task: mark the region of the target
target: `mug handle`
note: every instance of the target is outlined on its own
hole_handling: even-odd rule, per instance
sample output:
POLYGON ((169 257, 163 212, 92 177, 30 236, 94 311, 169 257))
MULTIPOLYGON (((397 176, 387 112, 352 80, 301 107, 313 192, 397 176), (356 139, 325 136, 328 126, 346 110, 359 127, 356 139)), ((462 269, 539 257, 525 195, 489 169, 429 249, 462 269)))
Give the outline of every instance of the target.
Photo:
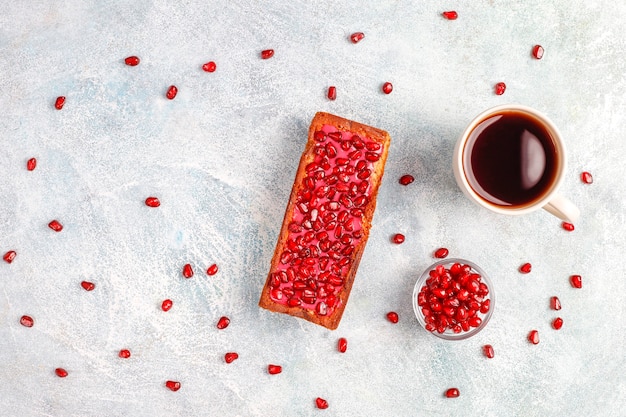
POLYGON ((578 208, 569 200, 561 195, 557 194, 542 208, 562 220, 572 223, 576 222, 580 216, 580 212, 578 208))

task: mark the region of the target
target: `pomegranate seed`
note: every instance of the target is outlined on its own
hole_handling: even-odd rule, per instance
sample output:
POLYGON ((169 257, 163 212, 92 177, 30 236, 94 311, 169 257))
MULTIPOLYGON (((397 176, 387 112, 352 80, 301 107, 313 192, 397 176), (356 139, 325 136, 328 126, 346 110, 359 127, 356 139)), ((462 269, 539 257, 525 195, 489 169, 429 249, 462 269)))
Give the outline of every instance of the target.
POLYGON ((226 363, 231 363, 239 357, 237 353, 235 352, 229 352, 225 354, 224 358, 226 363))
POLYGON ((385 82, 382 87, 382 91, 386 94, 390 94, 393 90, 393 85, 389 82, 385 82))
POLYGON ((56 99, 54 107, 58 110, 61 110, 63 107, 65 103, 66 98, 64 96, 60 96, 56 98, 56 99))
POLYGON ((398 233, 394 235, 392 239, 394 243, 398 244, 402 244, 405 240, 405 236, 402 234, 398 233))
POLYGON ((579 275, 571 275, 570 278, 570 282, 572 286, 572 287, 580 289, 581 287, 582 289, 582 277, 579 275))
POLYGON ((210 61, 202 65, 202 69, 203 71, 211 73, 215 71, 216 69, 216 63, 212 61, 210 61))
POLYGON ((55 371, 55 373, 58 377, 63 378, 67 377, 68 373, 65 369, 61 368, 56 368, 55 371))
POLYGON ((555 296, 552 296, 550 300, 550 305, 551 309, 556 310, 558 310, 557 311, 561 309, 561 304, 559 298, 555 296))
POLYGON ((156 197, 148 197, 147 199, 146 197, 145 204, 146 206, 155 208, 160 206, 160 200, 156 197))
POLYGON ((330 86, 328 89, 328 91, 327 96, 329 100, 333 100, 333 102, 336 98, 336 87, 334 86, 330 86))
POLYGON ((91 282, 86 281, 82 281, 81 284, 82 288, 87 291, 93 291, 95 288, 95 284, 91 282))
POLYGON ((455 11, 444 11, 442 14, 445 19, 450 20, 456 20, 458 17, 458 13, 455 11))
POLYGON ((520 272, 526 274, 530 273, 532 268, 532 265, 529 263, 524 263, 519 269, 520 272))
POLYGON ((544 48, 540 45, 535 45, 532 50, 532 54, 536 59, 540 59, 543 57, 544 53, 544 48))
POLYGON ((400 184, 405 186, 410 184, 415 181, 413 176, 409 174, 404 174, 406 175, 401 176, 399 180, 399 182, 400 184))
POLYGON ((361 41, 364 37, 365 36, 363 32, 356 32, 351 35, 350 34, 350 38, 351 42, 355 44, 361 41))
POLYGON ((218 271, 218 267, 216 264, 212 264, 206 271, 207 275, 211 276, 216 274, 218 271))
POLYGON ((506 84, 503 82, 498 82, 495 86, 495 94, 498 95, 503 95, 506 89, 506 84))
POLYGON ((181 386, 180 382, 176 381, 168 380, 167 382, 166 380, 165 386, 172 391, 175 392, 179 390, 181 386))
POLYGON ((492 346, 493 345, 488 344, 483 346, 483 354, 488 358, 493 358, 494 356, 494 350, 492 346))
POLYGON ((174 85, 171 85, 168 89, 166 93, 166 98, 170 100, 173 100, 176 96, 178 92, 178 88, 174 85))
POLYGON ((193 277, 194 273, 191 265, 189 264, 185 264, 182 271, 182 275, 185 276, 183 277, 188 279, 192 277, 193 277))
POLYGON ((37 162, 36 158, 30 158, 27 162, 27 169, 28 171, 32 171, 36 168, 37 162))
POLYGON ((16 252, 12 250, 8 251, 3 255, 3 260, 8 263, 12 263, 16 256, 16 252))
POLYGON ((268 365, 268 372, 271 376, 272 375, 278 374, 282 372, 282 367, 278 365, 275 365, 272 364, 268 365))
POLYGON ((128 66, 137 66, 140 62, 140 58, 136 56, 130 56, 126 58, 125 59, 125 64, 128 66))
POLYGON ((556 330, 560 330, 563 324, 563 319, 559 317, 556 317, 552 322, 552 327, 556 330))
POLYGON ((163 301, 161 306, 162 310, 166 312, 170 310, 173 305, 173 301, 169 299, 167 299, 163 301))
POLYGON ((581 179, 583 183, 587 184, 591 184, 593 183, 593 179, 592 174, 586 171, 581 173, 581 179))
POLYGON ((325 399, 318 397, 315 401, 318 409, 327 409, 328 407, 328 403, 325 399))
POLYGON ((529 333, 528 338, 528 339, 532 344, 536 344, 535 345, 539 343, 539 337, 538 332, 537 330, 533 330, 529 333))
POLYGON ((32 317, 27 315, 23 315, 20 319, 20 324, 25 327, 29 327, 27 328, 33 327, 34 323, 34 321, 32 317))
POLYGON ((568 222, 562 222, 562 228, 567 231, 570 231, 568 232, 574 231, 575 228, 573 224, 568 222))
POLYGON ((450 389, 446 390, 445 395, 448 398, 455 398, 459 397, 460 393, 458 389, 456 388, 448 388, 450 389))
POLYGON ((61 223, 56 220, 52 220, 48 225, 49 228, 56 232, 58 232, 62 231, 63 227, 61 223))
POLYGON ((130 350, 126 349, 122 349, 121 351, 120 349, 118 356, 121 358, 125 359, 130 358, 131 354, 130 350))
POLYGON ((264 59, 268 59, 274 56, 274 50, 272 49, 268 49, 261 51, 261 58, 264 59))
POLYGON ((347 349, 347 339, 342 337, 338 341, 338 351, 342 353, 345 353, 347 349))
POLYGON ((447 257, 449 253, 449 251, 447 248, 443 247, 438 249, 437 249, 434 254, 435 258, 437 258, 442 259, 447 257))
POLYGON ((218 320, 217 327, 219 329, 225 329, 230 324, 230 320, 228 317, 224 316, 223 316, 218 320))
POLYGON ((388 312, 386 316, 387 318, 390 322, 395 324, 398 323, 399 319, 399 317, 397 313, 392 311, 393 312, 388 312))

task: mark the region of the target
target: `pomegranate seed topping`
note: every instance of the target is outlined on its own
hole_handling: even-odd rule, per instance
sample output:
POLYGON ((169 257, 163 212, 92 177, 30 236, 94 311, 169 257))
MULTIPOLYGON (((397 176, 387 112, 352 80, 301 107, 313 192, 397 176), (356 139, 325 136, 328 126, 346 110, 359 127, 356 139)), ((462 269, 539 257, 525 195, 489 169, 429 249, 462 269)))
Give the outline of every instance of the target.
POLYGON ((169 299, 167 299, 163 301, 161 306, 162 310, 166 312, 170 310, 173 305, 173 301, 169 299))
POLYGON ((532 266, 530 263, 524 263, 524 264, 520 266, 519 271, 522 273, 527 274, 531 272, 532 266))
POLYGON ((456 388, 448 388, 450 389, 446 390, 445 395, 448 398, 455 398, 459 397, 460 393, 458 389, 456 388))
POLYGON ((191 265, 189 264, 185 264, 182 271, 182 275, 185 276, 183 277, 188 279, 192 277, 193 277, 194 273, 191 265))
POLYGON ((495 86, 495 94, 498 95, 503 95, 506 89, 506 84, 503 82, 498 82, 495 86))
POLYGON ((160 206, 160 200, 156 197, 147 197, 145 201, 146 206, 155 208, 160 206))
POLYGON ((176 97, 178 92, 178 88, 174 85, 171 85, 168 89, 166 93, 166 98, 170 100, 172 100, 176 97))
POLYGON ((450 20, 456 20, 458 17, 458 13, 455 11, 444 11, 442 14, 445 19, 450 20))
POLYGON ((52 220, 48 225, 49 228, 56 232, 58 232, 62 231, 63 227, 61 223, 56 220, 52 220))
POLYGON ((122 349, 121 351, 120 349, 118 356, 121 358, 126 359, 130 358, 131 354, 130 350, 126 349, 122 349))
POLYGON ((175 392, 179 390, 181 386, 180 382, 176 381, 168 380, 167 382, 166 380, 165 386, 172 391, 175 392))
POLYGON ((406 174, 401 177, 400 176, 399 182, 400 184, 405 186, 410 184, 415 181, 413 176, 409 174, 406 174))
POLYGON ((3 255, 3 260, 8 263, 12 263, 16 256, 16 252, 12 250, 8 251, 3 255))
POLYGON ((274 50, 272 49, 268 49, 261 51, 261 58, 264 59, 268 59, 274 56, 274 50))
POLYGON ((570 278, 570 282, 572 286, 572 287, 580 289, 581 287, 582 289, 582 277, 579 275, 571 275, 570 278))
POLYGON ((532 344, 536 344, 535 345, 539 343, 539 337, 538 332, 537 330, 533 330, 529 333, 528 338, 528 339, 532 344))
POLYGON ((91 282, 86 281, 82 281, 81 284, 81 286, 84 290, 89 291, 93 291, 95 288, 95 284, 91 282))
POLYGON ((560 330, 563 324, 563 319, 559 317, 556 317, 552 322, 552 327, 556 330, 560 330))
POLYGON ((388 312, 386 316, 387 318, 390 322, 395 324, 398 323, 399 319, 399 317, 397 313, 392 311, 393 312, 388 312))
POLYGON ((338 350, 339 352, 344 353, 346 352, 347 348, 347 339, 342 337, 338 341, 338 346, 337 344, 338 350))
POLYGON ((211 73, 215 71, 216 69, 216 63, 212 61, 210 61, 202 65, 202 69, 203 71, 211 73))
POLYGON ((224 358, 226 363, 231 363, 239 357, 237 353, 235 352, 229 352, 225 354, 224 358))
POLYGON ((593 179, 592 174, 586 171, 581 173, 581 181, 586 184, 591 184, 593 183, 593 179))
POLYGON ((355 44, 361 41, 364 37, 365 36, 363 32, 356 32, 351 35, 350 34, 350 38, 351 42, 355 44))
POLYGON ((552 296, 550 300, 550 305, 551 309, 556 310, 558 310, 557 311, 561 309, 561 304, 559 298, 555 296, 552 296))
POLYGON ((568 222, 562 222, 562 228, 567 231, 574 231, 575 228, 573 224, 568 222))
POLYGON ((268 372, 271 376, 272 375, 278 374, 282 372, 282 367, 278 365, 275 365, 272 364, 268 365, 268 372))
POLYGON ((397 244, 402 244, 405 240, 405 236, 402 234, 398 233, 393 236, 392 241, 397 244))
POLYGON ((334 86, 330 86, 328 89, 328 91, 327 96, 329 100, 335 100, 336 98, 336 87, 334 86))
POLYGON ((532 54, 534 58, 539 59, 540 59, 543 57, 544 53, 544 48, 540 45, 535 45, 532 50, 532 54))
POLYGON ((27 162, 27 169, 28 171, 32 171, 36 168, 37 162, 36 158, 30 158, 27 162))
POLYGON ((58 377, 63 378, 67 377, 68 373, 65 369, 61 368, 56 368, 55 371, 55 373, 58 377))
POLYGON ((435 258, 437 258, 442 259, 447 257, 449 253, 449 251, 447 248, 443 247, 438 249, 437 249, 434 254, 435 258))
POLYGON ((126 58, 125 59, 125 64, 129 66, 137 66, 140 62, 140 58, 136 56, 130 56, 126 58))
POLYGON ((328 403, 325 399, 318 397, 315 401, 318 409, 327 409, 328 407, 328 403))
POLYGON ((56 98, 56 99, 54 107, 58 110, 61 110, 63 107, 65 103, 66 99, 64 96, 60 96, 56 98))
POLYGON ((494 356, 494 350, 492 346, 488 344, 483 346, 483 354, 488 358, 493 358, 494 356))
POLYGON ((25 327, 29 327, 27 328, 33 327, 34 323, 34 321, 32 317, 27 315, 23 315, 20 319, 20 324, 25 327))
POLYGON ((393 90, 393 85, 389 82, 385 82, 382 87, 382 91, 386 94, 390 94, 393 90))
POLYGON ((225 329, 230 324, 230 320, 228 317, 224 316, 223 316, 218 320, 217 327, 219 329, 225 329))
POLYGON ((206 270, 207 275, 211 276, 216 274, 218 271, 218 267, 216 264, 212 264, 212 265, 208 267, 207 272, 206 270))

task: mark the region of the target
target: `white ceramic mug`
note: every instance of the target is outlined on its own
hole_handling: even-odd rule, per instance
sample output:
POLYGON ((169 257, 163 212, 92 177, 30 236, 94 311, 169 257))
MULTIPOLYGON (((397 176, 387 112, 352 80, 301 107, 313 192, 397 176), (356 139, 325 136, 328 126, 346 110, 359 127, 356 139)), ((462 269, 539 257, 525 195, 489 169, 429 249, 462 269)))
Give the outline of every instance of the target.
MULTIPOLYGON (((499 106, 486 110, 474 118, 462 133, 454 149, 453 164, 454 174, 459 187, 473 202, 494 212, 512 215, 522 215, 542 208, 564 221, 575 222, 580 214, 579 209, 569 200, 557 193, 562 182, 567 165, 565 144, 557 127, 546 116, 534 109, 521 105, 509 104, 499 106), (513 203, 493 197, 478 181, 474 171, 480 171, 471 164, 478 156, 476 148, 481 150, 481 143, 485 142, 484 133, 489 129, 496 129, 499 122, 516 117, 529 123, 536 128, 538 126, 549 140, 549 152, 551 175, 534 181, 541 181, 542 187, 535 197, 520 203, 513 203)), ((520 146, 520 155, 525 154, 525 161, 518 166, 528 166, 529 176, 537 178, 538 167, 546 166, 546 156, 541 152, 532 152, 533 149, 541 149, 541 142, 531 133, 531 141, 525 140, 531 145, 520 146)), ((502 190, 507 188, 502 182, 498 184, 502 190)), ((484 157, 482 166, 489 165, 484 157)), ((524 130, 524 134, 518 136, 526 135, 528 131, 524 130)), ((498 161, 507 166, 506 162, 498 161)))

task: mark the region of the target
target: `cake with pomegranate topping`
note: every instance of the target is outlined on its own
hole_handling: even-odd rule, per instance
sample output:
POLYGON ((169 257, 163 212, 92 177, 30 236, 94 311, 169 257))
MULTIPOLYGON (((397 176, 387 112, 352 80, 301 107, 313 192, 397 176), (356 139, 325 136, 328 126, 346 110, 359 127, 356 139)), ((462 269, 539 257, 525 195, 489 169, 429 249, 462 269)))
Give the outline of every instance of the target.
POLYGON ((315 114, 311 124, 305 149, 301 157, 268 275, 258 304, 265 309, 302 318, 330 329, 337 329, 344 312, 360 261, 367 242, 376 205, 376 198, 383 175, 390 142, 388 132, 326 113, 315 114))

